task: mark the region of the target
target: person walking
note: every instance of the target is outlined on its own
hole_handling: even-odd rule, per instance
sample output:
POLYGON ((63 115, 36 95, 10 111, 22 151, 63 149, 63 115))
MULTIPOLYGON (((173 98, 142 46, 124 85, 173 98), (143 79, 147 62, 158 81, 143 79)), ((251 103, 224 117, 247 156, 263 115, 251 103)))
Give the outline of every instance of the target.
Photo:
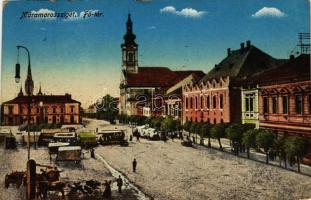
POLYGON ((134 159, 132 163, 133 169, 134 174, 136 171, 137 162, 135 158, 134 159))
POLYGON ((41 170, 42 172, 40 176, 40 179, 39 186, 41 194, 43 197, 43 199, 47 199, 48 185, 47 176, 45 171, 43 170, 41 170))
POLYGON ((123 183, 123 181, 120 175, 119 176, 117 179, 117 184, 119 193, 123 192, 121 191, 123 183))

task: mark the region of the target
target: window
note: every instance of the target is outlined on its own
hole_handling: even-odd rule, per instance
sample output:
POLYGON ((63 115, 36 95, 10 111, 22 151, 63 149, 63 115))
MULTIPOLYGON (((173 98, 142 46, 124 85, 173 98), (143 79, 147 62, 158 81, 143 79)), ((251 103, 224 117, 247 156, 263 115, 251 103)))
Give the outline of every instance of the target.
POLYGON ((309 114, 311 114, 311 94, 309 94, 308 97, 308 106, 309 114))
POLYGON ((206 96, 206 108, 209 109, 210 107, 210 97, 208 96, 206 96))
POLYGON ((220 99, 220 109, 223 109, 223 94, 221 94, 220 97, 219 101, 220 99))
POLYGON ((265 113, 269 113, 269 104, 268 97, 263 97, 263 112, 265 113))
POLYGON ((203 102, 204 100, 202 95, 201 98, 200 106, 202 106, 199 108, 203 109, 204 105, 203 107, 203 102))
POLYGON ((75 112, 74 111, 74 106, 70 106, 71 113, 75 112))
POLYGON ((40 113, 40 108, 37 108, 37 113, 40 113))
POLYGON ((283 114, 288 114, 288 97, 286 96, 282 96, 282 108, 283 114))
POLYGON ((273 96, 272 99, 272 113, 275 114, 277 113, 278 102, 276 101, 278 101, 277 96, 273 96))
POLYGON ((214 119, 214 124, 216 124, 216 119, 214 119))
POLYGON ((61 113, 64 113, 64 108, 62 106, 61 111, 61 113))
POLYGON ((56 107, 53 107, 53 113, 56 113, 56 107))
POLYGON ((193 99, 194 98, 190 97, 190 109, 194 108, 193 107, 193 99))
POLYGON ((13 114, 13 106, 8 106, 9 114, 13 114))
POLYGON ((297 114, 302 114, 302 96, 300 95, 296 95, 295 99, 296 113, 297 114))
POLYGON ((188 108, 188 97, 185 97, 186 107, 187 110, 188 108))
POLYGON ((198 99, 199 98, 195 97, 195 109, 198 109, 198 99))
POLYGON ((133 53, 131 51, 128 55, 130 63, 131 62, 133 62, 134 58, 133 57, 133 53))
POLYGON ((216 109, 216 96, 213 96, 213 109, 216 109))

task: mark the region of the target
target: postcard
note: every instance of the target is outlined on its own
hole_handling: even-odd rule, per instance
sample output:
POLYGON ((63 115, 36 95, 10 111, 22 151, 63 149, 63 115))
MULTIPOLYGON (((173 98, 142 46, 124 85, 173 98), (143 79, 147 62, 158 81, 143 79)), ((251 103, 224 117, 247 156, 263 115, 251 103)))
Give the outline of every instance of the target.
POLYGON ((2 5, 2 33, 0 113, 0 178, 3 185, 0 189, 0 200, 24 200, 55 199, 74 200, 82 199, 163 200, 240 200, 311 199, 311 84, 310 61, 310 0, 275 0, 150 0, 80 1, 76 0, 16 1, 3 0, 2 5))

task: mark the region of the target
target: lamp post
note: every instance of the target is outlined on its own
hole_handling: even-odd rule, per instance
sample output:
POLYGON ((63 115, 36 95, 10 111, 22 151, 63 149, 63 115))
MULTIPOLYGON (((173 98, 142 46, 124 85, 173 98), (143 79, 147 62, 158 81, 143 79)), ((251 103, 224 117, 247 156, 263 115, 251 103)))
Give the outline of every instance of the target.
POLYGON ((28 130, 28 151, 27 172, 27 177, 26 181, 27 185, 26 190, 27 200, 30 200, 35 199, 36 182, 35 177, 36 179, 36 163, 34 160, 30 160, 30 137, 31 107, 31 98, 33 87, 33 83, 31 77, 31 68, 30 55, 29 51, 26 47, 22 46, 17 46, 18 52, 18 57, 16 66, 15 79, 15 80, 17 84, 20 80, 20 74, 19 53, 19 49, 23 49, 27 51, 28 57, 28 73, 25 85, 25 89, 28 96, 27 98, 28 106, 28 118, 27 122, 28 130))
MULTIPOLYGON (((30 68, 31 64, 29 63, 31 63, 30 59, 30 55, 29 51, 26 47, 18 45, 17 47, 18 51, 18 57, 16 65, 15 78, 16 83, 19 83, 21 77, 20 76, 20 72, 19 55, 19 49, 21 48, 26 50, 28 55, 28 68, 30 68)), ((30 159, 30 126, 31 108, 31 100, 32 99, 28 98, 28 117, 27 121, 28 133, 28 162, 30 159)), ((30 91, 30 86, 28 83, 28 88, 25 88, 26 91, 30 91)))

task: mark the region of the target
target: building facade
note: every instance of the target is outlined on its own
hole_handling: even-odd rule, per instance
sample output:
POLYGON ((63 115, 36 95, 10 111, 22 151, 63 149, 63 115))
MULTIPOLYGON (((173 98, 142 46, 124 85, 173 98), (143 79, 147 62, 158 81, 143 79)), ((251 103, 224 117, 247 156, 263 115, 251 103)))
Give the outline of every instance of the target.
POLYGON ((259 87, 258 85, 252 86, 246 85, 248 86, 241 86, 241 100, 242 106, 241 104, 242 114, 241 118, 242 120, 242 124, 254 124, 256 129, 260 128, 259 127, 259 111, 258 107, 259 91, 259 87))
POLYGON ((199 81, 195 83, 187 85, 183 88, 183 101, 185 102, 183 106, 183 122, 189 121, 204 122, 215 124, 220 123, 227 123, 232 122, 241 123, 242 121, 241 116, 242 106, 240 82, 266 70, 274 68, 280 65, 283 61, 274 58, 252 45, 250 41, 246 41, 246 46, 242 42, 240 49, 235 50, 227 49, 227 56, 199 81))
POLYGON ((125 40, 121 46, 122 54, 122 69, 120 87, 120 106, 119 113, 123 115, 157 116, 161 116, 165 115, 165 108, 166 90, 181 80, 193 73, 198 71, 173 71, 166 67, 143 66, 139 66, 138 59, 138 46, 135 40, 136 36, 133 32, 133 24, 130 13, 126 23, 126 33, 123 38, 125 40))
POLYGON ((30 124, 38 124, 42 123, 53 124, 80 124, 80 102, 73 100, 69 94, 63 95, 51 95, 19 96, 9 101, 3 103, 2 122, 3 125, 17 125, 28 124, 28 119, 30 120, 30 124))

